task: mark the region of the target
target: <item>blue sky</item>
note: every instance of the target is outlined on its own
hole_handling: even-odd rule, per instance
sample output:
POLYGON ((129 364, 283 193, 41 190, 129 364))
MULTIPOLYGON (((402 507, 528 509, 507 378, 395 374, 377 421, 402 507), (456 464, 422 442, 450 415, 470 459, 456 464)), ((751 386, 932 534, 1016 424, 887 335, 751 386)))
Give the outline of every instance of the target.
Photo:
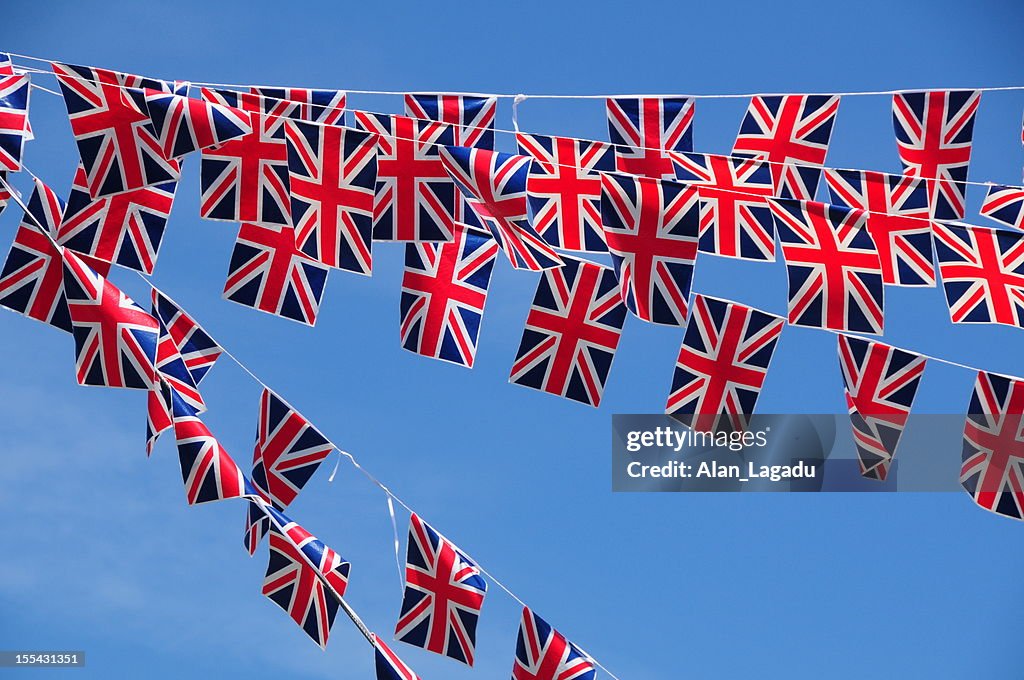
MULTIPOLYGON (((594 410, 506 383, 537 276, 496 267, 474 371, 404 353, 397 342, 402 247, 377 246, 372 279, 333 271, 315 330, 220 300, 235 227, 198 219, 198 163, 189 158, 154 279, 267 382, 547 618, 625 680, 689 677, 984 677, 1020 673, 1015 631, 1024 594, 1022 526, 978 509, 962 494, 707 495, 610 493, 610 415, 661 411, 682 331, 628 320, 601 409, 594 410)), ((1021 84, 1021 7, 1013 2, 826 3, 811 1, 696 3, 525 2, 492 6, 449 2, 388 4, 181 2, 17 3, 5 8, 0 49, 166 78, 357 89, 498 91, 527 93, 825 91, 1021 84)), ((165 436, 150 461, 144 455, 145 398, 141 393, 77 387, 71 338, 11 313, 0 316, 1 441, 0 510, 8 522, 0 546, 0 648, 85 649, 89 667, 75 676, 372 678, 370 648, 342 618, 323 654, 260 592, 266 552, 251 561, 240 548, 243 504, 186 507, 172 441, 165 436)), ((345 464, 332 485, 322 469, 294 505, 293 517, 353 562, 350 601, 372 628, 388 636, 398 613, 400 594, 384 497, 345 464)), ((1024 376, 1019 329, 951 326, 941 290, 886 290, 886 338, 896 345, 1024 376)), ((841 412, 844 406, 833 336, 813 330, 786 328, 758 407, 763 412, 841 412)), ((494 587, 484 606, 475 671, 400 644, 395 648, 426 680, 509 677, 519 608, 494 587)), ((887 97, 844 99, 829 154, 829 165, 898 171, 887 97)), ((989 93, 978 114, 971 179, 1017 182, 1024 159, 1018 137, 1024 94, 989 93)), ((211 408, 207 422, 238 461, 250 461, 259 387, 224 360, 204 383, 211 408)), ((785 308, 785 267, 703 258, 694 288, 781 314, 785 308)), ((65 195, 75 169, 75 150, 60 99, 38 92, 32 96, 36 140, 27 147, 28 166, 65 195)), ((527 101, 519 115, 523 130, 605 139, 601 102, 527 101)), ((920 411, 958 414, 966 408, 973 377, 968 371, 932 364, 916 402, 920 411)), ((694 140, 698 151, 726 153, 738 127, 743 101, 698 101, 694 140)), ((398 112, 397 97, 351 96, 352 107, 398 112)), ((146 293, 134 275, 118 270, 113 280, 142 301, 146 293)), ((12 239, 20 211, 13 207, 0 217, 0 241, 12 239)), ((975 216, 982 191, 975 186, 968 198, 975 216)), ((959 456, 958 440, 936 456, 959 456)), ((511 127, 505 100, 499 127, 511 127)))

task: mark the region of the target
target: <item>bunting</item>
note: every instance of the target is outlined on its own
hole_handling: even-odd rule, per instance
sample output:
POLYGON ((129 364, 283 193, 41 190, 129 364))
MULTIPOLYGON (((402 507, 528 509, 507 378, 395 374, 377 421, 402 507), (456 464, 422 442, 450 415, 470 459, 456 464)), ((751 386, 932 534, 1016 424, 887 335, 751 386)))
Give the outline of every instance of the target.
POLYGON ((951 320, 955 323, 993 323, 1024 327, 1024 233, 954 224, 934 224, 933 233, 939 267, 951 320))
POLYGON ((594 665, 587 656, 560 633, 528 608, 524 607, 517 641, 515 661, 512 674, 512 680, 596 680, 597 674, 594 665))
POLYGON ((1024 412, 1024 382, 984 371, 978 371, 965 423, 960 483, 978 505, 995 513, 1016 519, 1024 519, 1024 441, 1022 437, 1022 419, 1024 412))
POLYGON ((0 75, 0 170, 15 172, 22 170, 22 156, 28 130, 28 117, 30 93, 30 75, 0 75))
POLYGON ((980 213, 1004 225, 1020 230, 1024 230, 1024 187, 1016 187, 992 185, 988 189, 980 213))
POLYGON ((694 114, 694 100, 690 98, 660 98, 656 97, 638 98, 623 97, 606 99, 606 112, 610 141, 615 146, 616 168, 619 172, 644 176, 656 179, 675 179, 678 154, 693 151, 692 125, 694 114))
POLYGON ((180 158, 194 151, 215 146, 252 133, 252 120, 249 113, 236 108, 159 90, 147 89, 145 93, 146 110, 163 154, 167 158, 180 158))

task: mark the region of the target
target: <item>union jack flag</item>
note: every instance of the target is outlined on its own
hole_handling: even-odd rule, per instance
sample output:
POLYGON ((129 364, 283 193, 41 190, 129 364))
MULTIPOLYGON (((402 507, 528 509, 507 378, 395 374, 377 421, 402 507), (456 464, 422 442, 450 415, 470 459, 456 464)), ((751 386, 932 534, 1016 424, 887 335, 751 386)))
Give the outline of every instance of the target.
POLYGON ((1 215, 11 198, 11 192, 7 183, 7 171, 0 171, 0 213, 1 215))
POLYGON ((602 175, 602 214, 606 240, 611 253, 622 296, 629 310, 640 319, 654 323, 670 325, 684 325, 697 250, 699 224, 698 189, 681 183, 619 175, 602 175))
POLYGON ((79 384, 137 389, 152 389, 155 383, 155 366, 158 325, 157 321, 105 278, 94 271, 71 251, 63 249, 64 275, 63 285, 76 346, 76 376, 79 384))
POLYGON ((692 125, 694 114, 694 100, 690 98, 607 98, 606 103, 606 113, 611 143, 615 146, 617 171, 659 179, 674 179, 676 175, 675 165, 680 153, 693 151, 692 125))
POLYGON ((838 330, 881 334, 883 330, 883 287, 879 255, 870 234, 865 226, 866 216, 864 212, 815 202, 783 199, 770 201, 786 264, 789 284, 788 304, 788 320, 791 324, 838 330))
POLYGON ((978 505, 995 513, 1017 519, 1024 519, 1024 433, 1022 429, 1022 415, 1024 411, 1024 382, 979 370, 976 380, 965 424, 960 483, 978 505))
POLYGON ((376 135, 338 126, 289 121, 286 129, 292 218, 299 250, 311 258, 327 266, 368 275, 372 270, 371 242, 376 176, 376 135))
POLYGON ((372 635, 372 639, 375 650, 375 674, 376 680, 420 680, 419 676, 406 664, 376 635, 372 635))
POLYGON ((405 270, 402 283, 400 332, 402 347, 408 351, 471 368, 475 359, 478 338, 492 271, 499 249, 488 233, 461 224, 456 230, 456 241, 449 243, 411 243, 406 246, 405 270))
POLYGON ((883 283, 901 286, 935 286, 936 280, 927 189, 923 180, 911 177, 853 170, 829 170, 824 172, 832 203, 843 207, 865 211, 867 229, 873 240, 879 253, 883 283))
POLYGON ((152 302, 153 316, 159 320, 166 329, 183 359, 187 368, 195 383, 199 385, 220 356, 223 350, 204 329, 172 300, 154 288, 152 294, 152 302))
POLYGON ((7 53, 0 52, 0 76, 4 76, 15 75, 14 66, 9 54, 7 53))
POLYGON ((252 87, 251 93, 262 97, 268 101, 283 101, 295 103, 300 105, 297 111, 298 118, 305 121, 329 125, 346 126, 346 92, 334 90, 324 90, 301 88, 286 88, 252 87))
MULTIPOLYGON (((261 394, 256 442, 253 455, 252 482, 263 498, 279 509, 288 508, 325 458, 333 451, 333 446, 310 422, 278 396, 265 388, 261 394)), ((253 525, 250 511, 250 520, 244 541, 250 553, 254 554, 266 526, 253 525)))
POLYGON ((0 170, 13 171, 20 171, 22 167, 22 154, 27 135, 30 86, 30 75, 16 75, 0 76, 0 170))
POLYGON ((706 154, 679 154, 676 169, 677 180, 696 186, 700 202, 700 228, 699 251, 722 256, 761 261, 775 261, 774 226, 766 197, 774 195, 772 175, 768 165, 758 160, 706 154))
POLYGON ((992 185, 988 188, 985 200, 981 209, 981 214, 1003 224, 1024 231, 1024 188, 1018 187, 992 185))
POLYGON ((192 505, 234 498, 256 496, 256 492, 228 453, 211 433, 192 408, 172 388, 169 392, 180 466, 188 504, 192 505))
POLYGON ((930 204, 935 218, 941 220, 963 219, 965 212, 965 194, 971 150, 975 115, 980 103, 981 91, 974 90, 898 93, 893 96, 893 118, 900 159, 906 175, 921 178, 927 182, 930 204))
POLYGON ((788 199, 813 200, 820 178, 820 166, 824 164, 840 100, 840 96, 822 95, 787 95, 783 96, 752 96, 733 147, 733 155, 746 155, 770 163, 776 196, 788 199))
POLYGON ((559 266, 562 262, 561 258, 540 236, 529 223, 526 187, 531 159, 526 157, 463 147, 444 147, 441 152, 445 168, 457 184, 475 213, 492 234, 505 253, 514 268, 537 271, 559 266))
POLYGON ((862 476, 882 481, 886 478, 900 438, 906 425, 926 363, 926 358, 882 343, 838 334, 838 351, 846 395, 862 476))
POLYGON ((936 223, 933 230, 940 272, 951 319, 955 323, 995 323, 1024 327, 1024 233, 972 226, 936 223))
POLYGON ((621 334, 626 314, 614 272, 608 267, 567 257, 562 267, 545 271, 539 283, 510 376, 511 382, 593 406, 599 406, 621 334))
POLYGON ((145 103, 141 88, 163 91, 172 90, 166 82, 100 69, 54 63, 52 68, 61 87, 71 126, 87 176, 87 183, 90 195, 95 198, 178 180, 180 173, 180 163, 163 155, 160 142, 145 110, 145 103))
POLYGON ((315 323, 330 268, 308 258, 297 248, 294 229, 288 226, 268 227, 243 222, 235 244, 224 290, 225 299, 271 314, 297 321, 311 326, 315 323))
POLYGON ((80 164, 76 173, 66 209, 55 238, 57 243, 81 254, 148 274, 153 272, 175 195, 177 182, 169 182, 93 199, 89 193, 85 168, 80 164))
POLYGON ((767 374, 776 344, 784 326, 782 318, 743 305, 696 294, 691 319, 687 325, 676 363, 671 389, 665 411, 693 429, 701 432, 745 431, 767 374))
POLYGON ((261 110, 267 102, 255 95, 204 89, 200 91, 205 101, 243 109, 250 114, 252 132, 219 145, 202 149, 200 172, 201 193, 200 216, 212 220, 251 222, 272 225, 291 225, 287 143, 284 134, 285 119, 297 117, 298 104, 279 101, 272 111, 261 110))
MULTIPOLYGON (((63 287, 63 267, 61 254, 43 230, 52 235, 57 231, 65 207, 63 202, 55 192, 37 179, 25 213, 0 275, 0 305, 70 333, 72 328, 63 287)), ((105 276, 110 268, 108 264, 84 258, 95 271, 105 276)))
POLYGON ((528 200, 533 214, 533 226, 543 239, 554 247, 572 251, 595 252, 607 252, 601 225, 600 203, 601 193, 600 172, 609 172, 615 169, 614 149, 607 143, 567 138, 522 134, 517 136, 519 153, 533 157, 527 181, 528 200))
POLYGON ((373 239, 381 241, 452 241, 457 198, 455 184, 444 168, 440 153, 441 148, 455 143, 455 129, 445 124, 398 116, 357 111, 354 117, 358 128, 378 135, 377 166, 377 179, 374 204, 373 239))
POLYGON ((487 585, 477 566, 452 543, 423 521, 414 512, 410 519, 406 572, 406 585, 400 614, 395 633, 396 639, 451 658, 473 666, 477 624, 486 592, 487 585))
POLYGON ((343 597, 347 587, 351 566, 349 562, 299 525, 269 506, 266 510, 274 516, 271 527, 269 560, 262 593, 285 611, 321 649, 326 649, 330 631, 339 607, 339 600, 343 597))
POLYGON ((560 633, 528 608, 524 607, 517 641, 516 656, 512 674, 512 680, 596 680, 597 673, 593 663, 587 655, 569 641, 560 633))
POLYGON ((171 400, 170 387, 158 374, 157 385, 147 394, 147 416, 146 455, 150 456, 160 435, 173 427, 172 407, 171 400))
POLYGON ((148 116, 158 139, 162 153, 167 158, 179 158, 193 151, 218 145, 253 132, 251 114, 240 109, 160 90, 145 90, 145 99, 148 116))

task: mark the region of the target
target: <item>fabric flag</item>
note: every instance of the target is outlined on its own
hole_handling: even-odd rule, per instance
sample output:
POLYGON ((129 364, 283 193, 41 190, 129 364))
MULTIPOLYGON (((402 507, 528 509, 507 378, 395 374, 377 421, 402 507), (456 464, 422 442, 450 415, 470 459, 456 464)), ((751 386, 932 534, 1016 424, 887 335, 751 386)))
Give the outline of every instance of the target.
POLYGON ((609 143, 517 133, 516 137, 520 154, 533 157, 527 181, 527 190, 534 228, 546 242, 554 247, 572 251, 591 252, 608 252, 601 226, 600 202, 601 196, 600 173, 615 171, 615 157, 613 148, 609 143))
POLYGON ((252 132, 219 145, 201 149, 200 183, 201 187, 200 217, 213 220, 251 222, 269 225, 291 225, 288 153, 284 130, 286 118, 297 118, 298 104, 287 102, 268 102, 254 95, 202 88, 203 101, 242 109, 250 114, 252 132), (273 105, 272 111, 264 110, 273 105))
POLYGON ((951 320, 955 323, 993 323, 1024 327, 1024 233, 1013 231, 956 224, 935 223, 933 231, 937 258, 951 320))
POLYGON ((1024 230, 1024 187, 989 185, 981 210, 981 214, 1003 224, 1019 230, 1024 230))
MULTIPOLYGON (((0 53, 0 77, 15 76, 16 74, 13 63, 8 53, 0 53)), ((34 137, 30 121, 26 116, 25 123, 25 141, 31 141, 34 137)), ((3 207, 0 203, 0 212, 3 207)), ((3 188, 0 188, 1 193, 3 188)))
POLYGON ((936 280, 927 187, 920 178, 854 170, 829 170, 824 173, 832 203, 843 207, 865 211, 867 229, 879 253, 883 283, 901 286, 935 286, 936 280))
POLYGON ((705 154, 687 154, 679 154, 676 170, 678 180, 697 187, 700 204, 700 224, 699 251, 716 255, 758 261, 775 261, 775 232, 767 197, 774 195, 772 175, 769 166, 760 160, 705 154))
POLYGON ((478 339, 492 272, 499 248, 489 233, 464 225, 457 225, 454 242, 448 243, 407 243, 400 307, 400 334, 402 347, 408 351, 470 368, 474 365, 478 339))
POLYGON ((878 342, 838 334, 838 352, 847 403, 862 476, 882 481, 886 480, 900 438, 906 425, 926 363, 925 357, 878 342))
POLYGON ((679 326, 685 323, 687 308, 697 251, 699 224, 699 205, 697 188, 676 182, 611 174, 602 175, 602 216, 605 235, 615 268, 622 298, 631 312, 642 320, 654 323, 679 326))
POLYGON ((406 664, 377 636, 372 633, 372 640, 375 651, 375 680, 420 680, 419 676, 406 664))
POLYGON ((11 193, 7 184, 8 177, 6 171, 0 171, 0 214, 2 214, 11 199, 11 193))
POLYGON ((666 412, 693 429, 702 432, 745 431, 767 374, 778 339, 784 326, 783 318, 746 306, 696 294, 692 315, 687 325, 676 363, 670 394, 667 401, 666 412))
POLYGON ((524 607, 516 647, 516 656, 512 673, 512 680, 596 680, 597 676, 596 668, 590 658, 545 621, 528 608, 524 607))
POLYGON ((315 324, 329 271, 328 267, 306 257, 297 247, 294 229, 287 226, 261 226, 256 224, 242 223, 232 255, 224 291, 224 298, 258 310, 312 326, 315 324))
POLYGON ((251 116, 248 112, 232 107, 163 91, 149 89, 145 91, 146 110, 165 158, 180 158, 194 151, 218 145, 251 133, 253 129, 251 116))
POLYGON ((173 427, 172 407, 170 390, 170 386, 158 374, 157 385, 148 392, 147 399, 146 453, 147 457, 151 455, 157 440, 165 432, 173 427))
POLYGON ((148 274, 154 270, 178 184, 173 181, 93 199, 89 193, 85 168, 80 164, 76 173, 66 209, 56 235, 57 243, 83 255, 148 274))
POLYGON ((77 381, 82 385, 151 390, 155 384, 155 365, 158 329, 158 322, 103 276, 93 270, 70 250, 63 249, 64 278, 63 282, 75 344, 77 381))
POLYGON ((175 435, 186 498, 189 505, 257 495, 255 491, 234 461, 192 409, 175 391, 171 389, 170 396, 175 435))
POLYGON ((222 353, 222 349, 204 329, 172 300, 154 288, 152 292, 152 302, 153 314, 167 330, 184 361, 196 385, 200 384, 222 353))
POLYGON ((298 248, 310 258, 327 266, 366 275, 372 271, 371 243, 377 164, 376 160, 377 136, 349 128, 313 123, 289 121, 285 128, 288 151, 289 182, 291 194, 291 212, 298 248))
POLYGON ((487 585, 478 567, 452 543, 419 518, 416 514, 411 514, 406 569, 406 582, 401 610, 395 633, 396 639, 472 666, 474 662, 477 624, 486 594, 487 585))
POLYGON ((786 264, 789 286, 788 323, 826 329, 882 334, 883 329, 883 287, 879 255, 866 226, 866 214, 862 212, 816 202, 781 199, 770 201, 786 264))
POLYGON ((610 141, 615 147, 617 171, 659 179, 674 179, 676 174, 675 167, 679 153, 693 151, 692 125, 694 114, 694 100, 690 98, 608 98, 605 102, 610 141))
POLYGON ((900 159, 906 175, 924 179, 928 185, 929 202, 935 218, 941 220, 961 220, 965 214, 965 195, 975 116, 981 97, 981 90, 961 90, 899 93, 893 96, 893 118, 900 159))
POLYGON ((22 170, 22 157, 24 145, 27 138, 30 91, 30 75, 24 74, 0 76, 0 170, 16 172, 22 170))
MULTIPOLYGON (((252 483, 264 500, 280 510, 288 508, 325 458, 334 450, 333 446, 310 422, 278 396, 265 387, 260 398, 256 443, 253 454, 252 483)), ((249 520, 244 542, 251 555, 255 553, 266 525, 252 520, 262 512, 257 504, 250 502, 249 520)))
MULTIPOLYGON (((60 197, 40 180, 36 179, 33 192, 0 275, 0 305, 70 333, 72 329, 64 290, 61 252, 43 232, 53 235, 60 225, 65 206, 60 197)), ((83 258, 95 271, 104 276, 108 273, 109 265, 89 258, 83 258)))
POLYGON ((251 87, 250 92, 261 97, 267 101, 288 102, 299 104, 296 114, 299 120, 333 126, 343 126, 347 124, 345 111, 347 96, 345 91, 293 88, 251 87))
POLYGON ((372 240, 385 241, 452 241, 457 203, 463 200, 458 196, 454 181, 445 169, 440 154, 442 148, 455 143, 455 128, 446 124, 405 117, 356 111, 355 120, 358 129, 378 134, 377 175, 373 212, 372 240))
POLYGON ((542 391, 596 407, 600 404, 621 334, 626 314, 614 272, 609 268, 598 264, 566 257, 563 266, 546 271, 539 282, 526 322, 521 341, 510 375, 510 382, 542 391))
POLYGON ((526 187, 531 159, 527 157, 457 146, 442 148, 441 155, 445 168, 457 184, 474 212, 489 230, 505 253, 514 268, 537 271, 559 266, 562 262, 561 258, 540 236, 529 223, 526 187))
POLYGON ((274 517, 271 526, 269 561, 262 589, 262 593, 286 612, 321 649, 326 649, 330 631, 339 607, 339 600, 343 597, 347 587, 351 566, 349 562, 299 525, 273 508, 267 508, 274 517))
POLYGON ((180 163, 163 155, 160 142, 145 110, 144 94, 140 102, 128 88, 136 89, 139 95, 144 88, 162 91, 172 91, 166 82, 100 69, 54 63, 52 68, 61 87, 72 130, 86 174, 89 194, 96 198, 179 180, 180 163))
POLYGON ((1022 432, 1022 419, 1024 412, 1024 382, 979 370, 975 383, 965 424, 960 483, 979 506, 998 514, 1016 519, 1024 519, 1024 442, 1022 432))
POLYGON ((829 95, 752 96, 733 147, 733 154, 764 160, 770 165, 776 196, 789 199, 814 200, 820 178, 821 168, 825 161, 831 136, 841 97, 829 95))

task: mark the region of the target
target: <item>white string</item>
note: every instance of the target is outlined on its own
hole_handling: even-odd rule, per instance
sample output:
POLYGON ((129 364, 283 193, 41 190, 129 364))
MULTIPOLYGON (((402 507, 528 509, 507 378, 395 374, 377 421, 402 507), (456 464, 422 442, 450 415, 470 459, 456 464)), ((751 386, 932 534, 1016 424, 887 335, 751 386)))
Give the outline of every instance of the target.
MULTIPOLYGON (((843 168, 796 161, 773 161, 765 159, 753 159, 749 156, 730 154, 712 154, 697 152, 678 152, 696 155, 704 155, 743 161, 756 160, 763 165, 803 168, 825 171, 852 172, 866 172, 859 168, 843 168)), ((543 136, 550 136, 534 132, 522 133, 518 125, 518 105, 513 101, 513 130, 491 127, 487 129, 491 132, 512 135, 525 134, 543 136)), ((990 187, 996 185, 1024 189, 1024 187, 990 181, 957 180, 952 183, 968 186, 979 186, 990 187)), ((611 146, 644 151, 667 151, 662 147, 651 147, 618 145, 602 142, 611 146)), ((390 136, 394 139, 417 142, 424 146, 441 147, 445 144, 395 136, 390 136)), ((361 109, 347 108, 353 113, 393 116, 398 114, 361 109)), ((240 86, 236 85, 191 83, 211 87, 221 87, 260 88, 273 86, 240 86)), ((295 120, 288 115, 269 113, 260 113, 265 118, 272 119, 295 120)), ((22 67, 28 72, 56 77, 53 72, 29 67, 22 67)), ((61 77, 88 83, 96 82, 85 77, 62 74, 61 77)), ((277 102, 292 102, 285 98, 259 95, 263 100, 277 102)), ((915 178, 924 181, 953 181, 938 177, 915 176, 915 178)), ((315 121, 302 121, 306 124, 325 127, 336 127, 332 124, 315 121)), ((515 96, 520 103, 537 96, 520 94, 515 96)), ((121 89, 132 90, 128 86, 110 83, 104 86, 121 89)), ((439 122, 429 119, 422 119, 411 116, 403 116, 414 120, 434 123, 439 122)), ((575 168, 572 164, 555 163, 556 167, 575 168)), ((737 191, 731 191, 726 193, 751 196, 756 195, 737 191)), ((60 93, 49 90, 44 90, 54 95, 64 97, 60 93)), ((925 219, 908 216, 907 219, 925 219)), ((346 90, 348 94, 354 91, 346 90)), ((884 175, 893 173, 880 173, 884 175)))
POLYGON ((403 566, 400 555, 400 541, 393 501, 391 495, 386 496, 389 514, 393 532, 395 561, 397 569, 400 592, 404 595, 405 586, 404 581, 405 576, 403 566))

